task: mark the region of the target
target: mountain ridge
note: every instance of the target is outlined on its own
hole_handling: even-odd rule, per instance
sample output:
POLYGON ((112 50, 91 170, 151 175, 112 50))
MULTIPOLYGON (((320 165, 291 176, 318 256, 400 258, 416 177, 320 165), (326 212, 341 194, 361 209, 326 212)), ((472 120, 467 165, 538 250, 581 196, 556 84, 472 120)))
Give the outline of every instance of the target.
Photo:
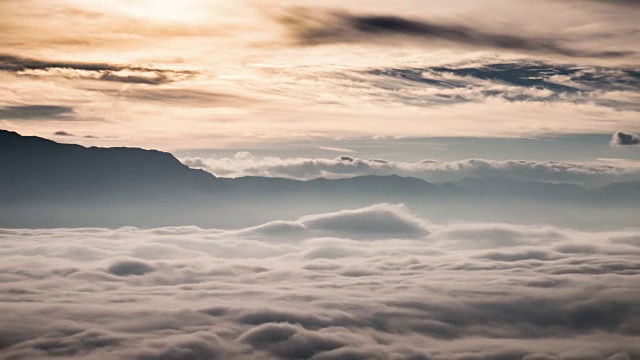
POLYGON ((585 208, 624 208, 621 220, 624 224, 633 223, 629 209, 637 205, 640 199, 640 183, 613 184, 593 191, 572 184, 560 183, 524 182, 506 179, 464 179, 460 181, 438 184, 412 177, 367 175, 338 179, 320 178, 304 181, 282 178, 253 177, 221 178, 202 170, 189 168, 168 152, 125 147, 111 148, 89 147, 72 144, 61 144, 51 140, 0 130, 0 227, 97 226, 155 226, 168 225, 243 226, 274 220, 297 217, 312 213, 367 206, 377 203, 404 203, 428 217, 441 221, 474 219, 504 221, 526 217, 550 221, 567 218, 576 223, 586 223, 587 219, 573 219, 585 208))

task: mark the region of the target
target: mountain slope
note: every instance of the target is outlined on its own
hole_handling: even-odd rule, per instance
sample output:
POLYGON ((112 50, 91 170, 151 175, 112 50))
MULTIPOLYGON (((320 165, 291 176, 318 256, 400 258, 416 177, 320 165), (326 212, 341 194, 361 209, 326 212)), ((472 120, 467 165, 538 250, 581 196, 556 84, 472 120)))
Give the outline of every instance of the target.
POLYGON ((215 177, 209 173, 188 168, 168 153, 158 151, 133 148, 100 148, 58 143, 42 138, 21 136, 17 133, 0 130, 0 167, 2 174, 0 178, 0 187, 9 190, 0 192, 0 201, 16 202, 54 200, 63 201, 133 201, 155 197, 184 196, 195 191, 208 191, 215 177))

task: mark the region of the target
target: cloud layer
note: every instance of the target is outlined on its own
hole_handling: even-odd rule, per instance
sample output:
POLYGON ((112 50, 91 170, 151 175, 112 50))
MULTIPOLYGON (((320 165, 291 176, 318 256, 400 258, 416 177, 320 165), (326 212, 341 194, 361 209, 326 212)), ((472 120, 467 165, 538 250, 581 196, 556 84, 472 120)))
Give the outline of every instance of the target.
POLYGON ((1 230, 0 301, 0 355, 6 359, 41 359, 54 357, 96 359, 458 359, 632 359, 640 357, 638 311, 640 271, 640 231, 585 233, 547 227, 500 224, 431 224, 398 205, 381 204, 373 207, 305 217, 293 222, 273 222, 258 227, 239 230, 205 230, 191 226, 142 230, 132 228, 102 229, 1 230), (374 234, 381 224, 390 231, 374 234))
POLYGON ((415 106, 428 106, 474 102, 483 102, 493 98, 514 102, 562 102, 580 104, 589 104, 631 111, 639 111, 636 98, 640 87, 640 73, 637 68, 624 67, 615 68, 580 66, 539 62, 505 62, 501 63, 479 63, 419 68, 393 68, 368 70, 362 75, 354 75, 354 81, 364 82, 385 92, 387 98, 394 98, 398 101, 415 106))
POLYGON ((481 179, 502 178, 523 181, 565 182, 591 186, 596 186, 614 182, 631 181, 640 181, 640 171, 636 168, 630 168, 583 163, 547 162, 511 160, 504 161, 476 159, 449 162, 430 160, 415 162, 394 162, 381 159, 363 159, 350 156, 341 156, 333 159, 323 158, 297 158, 257 157, 247 153, 238 153, 230 158, 207 158, 189 157, 180 159, 183 163, 191 167, 203 169, 221 177, 261 176, 270 177, 282 177, 303 180, 307 180, 321 177, 334 178, 342 178, 365 175, 397 175, 415 177, 431 182, 447 182, 458 181, 468 177, 481 179))

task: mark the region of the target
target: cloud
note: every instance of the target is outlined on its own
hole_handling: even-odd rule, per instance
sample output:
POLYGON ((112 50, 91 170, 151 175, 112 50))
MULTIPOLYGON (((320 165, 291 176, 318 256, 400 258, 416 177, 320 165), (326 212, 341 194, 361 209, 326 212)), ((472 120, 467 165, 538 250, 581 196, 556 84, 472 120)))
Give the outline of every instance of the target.
POLYGON ((637 68, 593 67, 551 63, 518 61, 519 62, 495 62, 412 68, 391 68, 369 69, 360 74, 342 75, 352 76, 353 80, 376 88, 383 93, 385 98, 390 98, 406 104, 420 107, 471 102, 484 102, 491 99, 500 99, 512 102, 564 102, 580 104, 589 103, 621 110, 638 111, 636 98, 640 87, 637 68))
POLYGON ((299 45, 305 46, 347 42, 376 43, 392 40, 410 40, 422 42, 444 41, 460 45, 484 48, 504 49, 537 53, 543 53, 574 57, 592 57, 611 58, 627 56, 635 53, 630 51, 582 51, 563 46, 558 40, 528 37, 490 32, 455 23, 439 23, 390 15, 357 15, 337 10, 327 11, 300 7, 291 10, 286 14, 279 17, 278 21, 290 31, 295 41, 299 45))
POLYGON ((122 67, 101 63, 89 63, 69 62, 49 61, 25 58, 6 54, 4 55, 0 55, 0 70, 15 73, 28 70, 62 69, 72 69, 96 72, 101 71, 111 71, 120 70, 122 67))
POLYGON ((630 133, 626 133, 618 131, 613 135, 612 139, 611 144, 619 146, 640 145, 640 136, 630 133))
POLYGON ((43 359, 57 356, 72 359, 339 359, 343 358, 368 359, 623 359, 640 357, 637 286, 640 267, 637 229, 600 232, 587 232, 549 227, 486 223, 433 224, 401 207, 382 204, 374 207, 306 216, 283 224, 296 225, 295 231, 269 223, 270 232, 261 234, 258 228, 226 230, 190 227, 95 229, 1 229, 0 308, 5 326, 0 326, 0 357, 11 359, 43 359), (362 242, 392 220, 397 231, 381 232, 375 241, 362 242))
POLYGON ((32 59, 9 55, 0 55, 0 71, 10 72, 18 75, 38 77, 58 77, 63 78, 108 81, 127 83, 155 85, 164 84, 183 80, 194 74, 190 71, 162 69, 128 64, 90 63, 32 59))
MULTIPOLYGON (((53 133, 54 136, 69 137, 78 137, 78 136, 72 133, 65 131, 57 131, 53 133)), ((84 135, 83 138, 90 139, 97 139, 98 137, 91 135, 84 135)))
MULTIPOLYGON (((522 62, 544 59, 555 64, 568 59, 555 51, 572 55, 605 55, 637 49, 637 24, 628 6, 608 6, 605 1, 541 1, 524 4, 513 1, 490 0, 480 6, 469 1, 447 2, 432 0, 419 6, 411 5, 415 0, 398 3, 377 1, 365 4, 332 1, 321 6, 344 8, 337 12, 305 9, 288 13, 293 37, 283 38, 283 29, 263 12, 277 12, 299 2, 288 0, 270 7, 257 6, 253 1, 207 3, 204 10, 183 6, 176 13, 164 4, 145 12, 146 2, 123 2, 101 7, 70 0, 54 4, 41 0, 2 1, 3 33, 13 34, 2 38, 3 55, 0 59, 0 95, 5 105, 36 104, 44 99, 58 105, 73 106, 79 117, 105 120, 103 124, 92 130, 73 128, 68 131, 101 136, 93 145, 160 147, 176 149, 238 146, 253 148, 260 143, 312 136, 529 136, 542 133, 611 133, 617 128, 631 130, 640 101, 627 90, 617 93, 603 86, 607 99, 596 91, 552 92, 548 87, 500 85, 498 79, 487 80, 487 86, 473 85, 477 78, 467 82, 473 87, 465 92, 464 85, 447 89, 370 74, 367 70, 417 70, 475 60, 514 61, 514 53, 536 53, 522 62), (295 46, 295 40, 330 41, 329 46, 307 47, 295 46), (249 105, 233 96, 255 99, 249 105), (396 51, 380 48, 379 44, 393 45, 396 51), (212 56, 211 49, 230 49, 212 56), (202 23, 186 20, 194 14, 202 23), (431 126, 424 126, 424 119, 434 119, 431 126), (397 119, 396 126, 388 126, 391 118, 397 119), (182 127, 173 126, 179 117, 182 127)), ((631 56, 606 59, 570 59, 578 66, 637 66, 636 59, 631 56)), ((48 124, 28 124, 32 132, 42 134, 53 132, 48 124)))
POLYGON ((220 339, 214 335, 204 333, 193 335, 180 335, 172 337, 167 340, 163 341, 150 342, 140 350, 127 354, 126 358, 133 358, 139 360, 182 360, 186 359, 199 360, 209 360, 224 359, 224 353, 220 348, 220 339))
POLYGON ((412 215, 404 205, 377 204, 369 207, 352 210, 343 210, 339 212, 304 216, 296 221, 276 221, 241 231, 243 235, 255 234, 283 239, 316 237, 347 237, 353 239, 366 239, 373 240, 393 237, 402 238, 420 238, 425 236, 429 233, 428 224, 412 215))
POLYGON ((598 164, 539 161, 469 159, 458 161, 447 161, 426 160, 415 162, 396 162, 379 159, 366 159, 343 156, 334 159, 322 158, 295 158, 259 157, 243 152, 229 158, 209 158, 189 157, 180 159, 187 166, 203 169, 221 177, 261 176, 308 180, 321 177, 332 178, 344 178, 367 175, 398 175, 418 178, 430 182, 446 182, 459 181, 465 178, 490 179, 495 178, 503 178, 520 181, 565 182, 586 185, 603 185, 611 182, 636 181, 640 180, 640 171, 636 168, 629 168, 598 164))
POLYGON ((409 213, 406 208, 400 205, 395 205, 381 204, 358 210, 344 210, 336 213, 317 216, 311 216, 301 217, 300 222, 308 229, 314 229, 329 230, 341 233, 350 234, 361 234, 369 237, 373 237, 381 235, 386 236, 412 237, 425 235, 429 233, 424 223, 409 213))
POLYGON ((489 253, 483 256, 486 258, 497 261, 506 262, 513 262, 527 260, 534 260, 547 261, 557 259, 562 257, 560 256, 555 256, 549 252, 534 250, 526 250, 528 251, 516 252, 499 252, 489 253))
POLYGON ((245 96, 237 94, 206 90, 171 88, 146 88, 102 89, 97 89, 101 94, 105 94, 115 98, 127 101, 148 102, 186 106, 193 108, 207 108, 223 106, 245 106, 254 101, 245 96))
POLYGON ((338 147, 318 147, 319 149, 324 150, 336 152, 347 153, 352 153, 355 151, 350 149, 338 147))
POLYGON ((270 323, 252 328, 244 334, 240 336, 239 341, 248 343, 256 349, 265 350, 282 359, 308 359, 317 354, 342 347, 347 344, 336 335, 323 335, 316 332, 308 331, 298 325, 270 323))
POLYGON ((46 120, 51 119, 66 120, 73 119, 73 114, 74 110, 73 107, 49 105, 22 105, 20 106, 8 106, 0 107, 0 119, 13 120, 46 120))

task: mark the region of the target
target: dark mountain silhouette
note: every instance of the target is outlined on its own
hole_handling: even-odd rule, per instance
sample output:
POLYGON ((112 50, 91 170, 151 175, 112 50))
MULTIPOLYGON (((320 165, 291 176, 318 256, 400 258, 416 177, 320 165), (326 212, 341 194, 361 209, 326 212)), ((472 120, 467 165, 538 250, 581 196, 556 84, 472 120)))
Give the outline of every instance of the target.
POLYGON ((138 201, 161 197, 170 197, 191 196, 197 193, 210 190, 212 181, 216 178, 211 174, 201 170, 191 169, 181 163, 170 154, 164 152, 134 148, 101 148, 57 143, 43 138, 21 136, 14 132, 0 131, 0 163, 2 167, 0 186, 9 190, 0 192, 0 201, 14 202, 54 200, 68 202, 109 201, 138 201))
POLYGON ((60 227, 83 226, 112 227, 128 225, 147 227, 173 225, 196 225, 204 227, 239 227, 280 219, 290 219, 311 213, 366 206, 380 202, 405 203, 413 210, 436 221, 473 220, 544 222, 566 225, 588 226, 595 212, 607 211, 598 216, 608 216, 612 226, 633 226, 640 194, 640 183, 613 184, 591 192, 576 185, 518 181, 503 179, 465 179, 456 183, 434 184, 415 178, 395 176, 362 176, 345 179, 314 179, 306 182, 280 178, 246 177, 234 179, 218 178, 207 172, 188 168, 169 153, 135 148, 102 148, 58 143, 43 138, 22 136, 14 132, 0 130, 0 227, 60 227))

